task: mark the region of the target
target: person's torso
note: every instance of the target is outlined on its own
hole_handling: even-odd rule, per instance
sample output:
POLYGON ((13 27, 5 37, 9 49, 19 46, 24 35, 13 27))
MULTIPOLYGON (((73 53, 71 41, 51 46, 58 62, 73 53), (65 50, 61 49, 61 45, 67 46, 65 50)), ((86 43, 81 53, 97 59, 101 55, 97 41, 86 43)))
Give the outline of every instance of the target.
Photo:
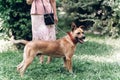
POLYGON ((51 7, 50 0, 34 0, 31 6, 31 14, 45 14, 45 13, 51 13, 52 12, 52 6, 51 7), (45 7, 45 9, 44 8, 45 7), (43 2, 42 2, 43 1, 43 2), (46 10, 45 10, 46 9, 46 10))

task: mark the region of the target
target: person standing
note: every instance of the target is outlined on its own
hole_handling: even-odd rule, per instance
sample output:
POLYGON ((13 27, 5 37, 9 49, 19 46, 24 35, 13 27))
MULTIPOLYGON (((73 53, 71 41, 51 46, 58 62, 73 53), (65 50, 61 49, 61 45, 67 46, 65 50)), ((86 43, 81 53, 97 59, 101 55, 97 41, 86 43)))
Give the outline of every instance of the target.
MULTIPOLYGON (((58 21, 58 20, 56 8, 56 1, 54 0, 33 0, 32 4, 31 5, 31 13, 30 11, 31 16, 32 28, 32 40, 42 40, 51 41, 56 40, 55 23, 56 25, 58 21), (44 18, 45 10, 46 8, 47 13, 52 13, 50 12, 54 13, 54 24, 52 25, 45 25, 44 18)), ((43 63, 44 57, 42 54, 40 57, 40 63, 43 63)), ((51 58, 52 57, 48 56, 47 63, 49 63, 51 58)))

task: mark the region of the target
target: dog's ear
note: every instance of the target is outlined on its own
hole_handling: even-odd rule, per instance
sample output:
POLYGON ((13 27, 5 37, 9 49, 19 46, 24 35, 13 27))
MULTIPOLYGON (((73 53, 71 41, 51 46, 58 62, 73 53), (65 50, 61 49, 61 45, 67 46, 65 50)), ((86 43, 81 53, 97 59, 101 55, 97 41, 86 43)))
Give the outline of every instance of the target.
POLYGON ((84 29, 86 27, 83 25, 81 25, 78 27, 84 29))
POLYGON ((73 31, 78 27, 76 25, 73 21, 71 25, 72 31, 73 31))

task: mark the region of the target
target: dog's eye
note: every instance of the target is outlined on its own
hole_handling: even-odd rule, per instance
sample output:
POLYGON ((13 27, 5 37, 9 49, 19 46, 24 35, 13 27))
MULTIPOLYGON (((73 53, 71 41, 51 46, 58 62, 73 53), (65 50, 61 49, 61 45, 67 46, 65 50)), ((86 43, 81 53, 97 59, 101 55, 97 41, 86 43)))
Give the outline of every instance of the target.
POLYGON ((84 34, 84 32, 81 33, 84 34))
POLYGON ((79 35, 80 33, 81 32, 76 33, 79 35))

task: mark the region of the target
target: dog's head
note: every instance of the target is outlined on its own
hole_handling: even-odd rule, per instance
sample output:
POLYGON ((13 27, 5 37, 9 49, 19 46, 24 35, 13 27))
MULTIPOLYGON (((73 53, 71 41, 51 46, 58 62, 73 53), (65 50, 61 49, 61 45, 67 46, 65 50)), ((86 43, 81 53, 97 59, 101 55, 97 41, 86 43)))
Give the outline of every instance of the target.
POLYGON ((73 22, 71 26, 72 28, 72 35, 73 37, 76 41, 77 42, 83 43, 85 38, 85 35, 83 29, 81 29, 85 26, 81 26, 77 27, 75 23, 73 22))

